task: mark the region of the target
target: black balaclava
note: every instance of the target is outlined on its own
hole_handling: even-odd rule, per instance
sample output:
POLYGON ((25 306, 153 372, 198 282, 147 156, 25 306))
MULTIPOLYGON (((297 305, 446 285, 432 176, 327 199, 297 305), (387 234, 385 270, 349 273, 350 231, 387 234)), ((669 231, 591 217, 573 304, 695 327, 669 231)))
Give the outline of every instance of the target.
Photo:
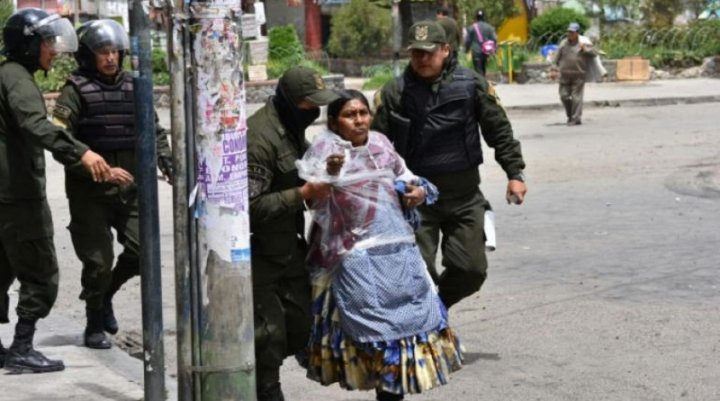
POLYGON ((297 141, 298 145, 304 141, 304 130, 308 127, 319 117, 320 113, 319 107, 308 111, 298 108, 295 102, 287 96, 281 86, 282 85, 278 85, 276 91, 276 95, 273 99, 273 103, 279 115, 281 122, 287 131, 291 133, 293 138, 297 141))

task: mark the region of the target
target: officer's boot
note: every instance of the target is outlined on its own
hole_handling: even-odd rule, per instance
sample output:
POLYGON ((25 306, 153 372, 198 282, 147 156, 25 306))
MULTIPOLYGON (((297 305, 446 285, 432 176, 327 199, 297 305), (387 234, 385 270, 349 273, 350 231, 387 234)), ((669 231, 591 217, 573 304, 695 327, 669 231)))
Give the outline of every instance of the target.
POLYGON ((33 348, 33 340, 35 329, 35 321, 30 320, 20 319, 16 326, 14 340, 7 352, 5 359, 5 369, 14 374, 29 373, 42 373, 60 371, 64 370, 64 365, 62 361, 48 359, 41 353, 33 348))
POLYGON ((4 367, 4 364, 7 350, 3 347, 1 339, 0 341, 0 369, 4 367))
POLYGON ((119 325, 114 313, 112 302, 113 297, 126 282, 138 274, 138 257, 126 250, 121 253, 118 257, 117 263, 112 271, 111 281, 106 291, 104 302, 104 330, 109 333, 115 335, 119 330, 119 325))
POLYGON ((96 349, 109 349, 112 345, 106 336, 104 330, 104 318, 105 310, 102 308, 96 310, 90 309, 86 309, 87 323, 84 334, 84 343, 86 347, 96 349))
POLYGON ((281 389, 280 383, 276 383, 262 389, 258 389, 258 394, 257 401, 285 401, 284 396, 281 389))
POLYGON ((401 394, 396 394, 388 392, 382 391, 377 391, 377 395, 376 400, 379 401, 399 401, 404 399, 403 395, 401 394))
POLYGON ((104 302, 103 315, 104 330, 109 333, 115 335, 119 330, 118 323, 114 313, 111 297, 107 297, 104 302))

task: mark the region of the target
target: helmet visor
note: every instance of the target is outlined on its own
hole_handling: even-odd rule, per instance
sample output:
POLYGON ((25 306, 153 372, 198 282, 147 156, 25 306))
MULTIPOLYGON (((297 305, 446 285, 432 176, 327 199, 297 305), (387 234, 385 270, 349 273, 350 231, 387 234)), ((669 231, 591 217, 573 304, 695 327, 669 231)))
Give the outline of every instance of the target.
POLYGON ((125 51, 129 50, 129 38, 124 28, 117 22, 113 20, 105 19, 90 22, 87 26, 84 26, 78 30, 78 36, 81 43, 92 51, 96 53, 109 49, 120 51, 125 51))
POLYGON ((55 51, 59 53, 71 53, 77 51, 78 45, 77 37, 70 21, 55 14, 53 14, 42 20, 36 25, 35 32, 55 51))

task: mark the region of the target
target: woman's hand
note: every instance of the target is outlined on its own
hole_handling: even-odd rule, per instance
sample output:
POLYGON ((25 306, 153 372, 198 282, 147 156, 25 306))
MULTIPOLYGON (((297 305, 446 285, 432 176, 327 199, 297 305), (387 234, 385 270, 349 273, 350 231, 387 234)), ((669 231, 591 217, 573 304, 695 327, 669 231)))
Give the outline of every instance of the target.
POLYGON ((334 176, 338 175, 344 163, 344 155, 340 154, 331 154, 326 160, 327 165, 326 166, 326 170, 329 175, 334 176))
POLYGON ((330 195, 332 187, 330 184, 324 183, 319 183, 307 182, 299 188, 302 198, 306 201, 317 201, 326 199, 330 195))
POLYGON ((406 207, 411 208, 415 207, 423 203, 425 199, 425 193, 424 189, 420 186, 413 185, 408 183, 406 187, 406 192, 403 196, 403 200, 406 207))

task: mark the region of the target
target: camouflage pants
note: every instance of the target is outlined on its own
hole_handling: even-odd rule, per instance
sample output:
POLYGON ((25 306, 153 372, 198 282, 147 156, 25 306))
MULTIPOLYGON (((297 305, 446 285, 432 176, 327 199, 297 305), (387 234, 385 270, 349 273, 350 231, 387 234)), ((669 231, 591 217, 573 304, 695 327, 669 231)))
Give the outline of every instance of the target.
POLYGON ((263 283, 253 286, 253 293, 255 328, 255 349, 257 369, 257 389, 258 393, 279 381, 279 371, 284 359, 304 349, 307 345, 311 323, 310 305, 311 301, 311 290, 307 271, 304 267, 304 251, 297 249, 295 257, 290 257, 291 263, 281 267, 253 255, 253 282, 263 283), (275 279, 269 281, 270 276, 275 279))
POLYGON ((16 311, 19 318, 34 320, 47 317, 57 297, 59 277, 58 265, 53 240, 53 224, 50 210, 46 200, 7 204, 0 203, 0 323, 7 323, 9 319, 9 303, 8 290, 16 278, 20 283, 19 299, 16 311))
POLYGON ((132 277, 139 274, 139 228, 137 198, 132 196, 128 201, 116 196, 104 198, 69 197, 69 203, 71 218, 69 229, 75 251, 83 266, 81 281, 83 288, 79 298, 86 301, 87 308, 95 310, 102 308, 106 292, 110 289, 111 283, 117 286, 110 291, 117 291, 120 285, 132 277), (114 254, 112 228, 117 232, 117 240, 124 248, 113 270, 114 254))
POLYGON ((468 296, 478 291, 486 279, 487 261, 485 253, 484 214, 489 204, 485 200, 480 190, 476 190, 468 194, 448 199, 441 198, 434 205, 423 205, 418 208, 422 216, 422 225, 416 232, 416 239, 431 276, 438 286, 441 299, 448 308, 468 296), (439 245, 441 246, 443 271, 439 274, 435 262, 439 245), (442 241, 439 239, 442 232, 442 241))

